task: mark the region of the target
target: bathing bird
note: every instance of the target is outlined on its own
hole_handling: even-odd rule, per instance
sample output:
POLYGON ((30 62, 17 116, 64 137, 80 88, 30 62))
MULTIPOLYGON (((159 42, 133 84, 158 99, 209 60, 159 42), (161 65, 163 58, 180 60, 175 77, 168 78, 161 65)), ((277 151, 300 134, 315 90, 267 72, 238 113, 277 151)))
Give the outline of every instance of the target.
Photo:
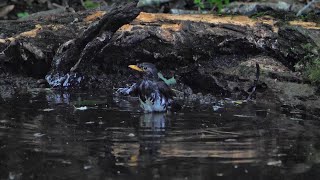
POLYGON ((126 95, 134 95, 139 97, 140 105, 144 112, 164 112, 168 110, 172 104, 173 100, 173 96, 176 94, 172 90, 164 81, 160 79, 158 75, 158 71, 155 65, 151 63, 144 62, 136 65, 129 65, 129 68, 140 72, 143 74, 143 78, 140 82, 135 83, 129 88, 119 88, 117 91, 118 93, 126 95))

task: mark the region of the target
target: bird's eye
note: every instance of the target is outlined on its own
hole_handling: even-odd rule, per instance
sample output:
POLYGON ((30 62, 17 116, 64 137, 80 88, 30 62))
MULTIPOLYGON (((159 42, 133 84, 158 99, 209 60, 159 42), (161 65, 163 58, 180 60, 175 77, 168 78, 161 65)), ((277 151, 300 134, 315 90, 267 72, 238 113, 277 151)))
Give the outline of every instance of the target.
POLYGON ((147 70, 147 67, 143 67, 143 70, 147 70))

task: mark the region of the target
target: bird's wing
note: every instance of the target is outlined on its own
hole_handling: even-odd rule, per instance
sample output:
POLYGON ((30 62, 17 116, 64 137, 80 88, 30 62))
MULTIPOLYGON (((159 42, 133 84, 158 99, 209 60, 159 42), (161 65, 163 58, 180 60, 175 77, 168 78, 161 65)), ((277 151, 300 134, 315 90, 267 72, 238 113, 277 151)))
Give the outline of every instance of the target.
POLYGON ((169 98, 173 98, 174 95, 175 97, 175 94, 172 90, 166 83, 162 81, 158 81, 157 84, 158 87, 160 92, 165 95, 165 97, 169 98))
POLYGON ((139 95, 138 94, 138 91, 140 83, 134 83, 130 88, 130 93, 128 94, 135 96, 139 95))
POLYGON ((120 94, 127 95, 138 95, 138 90, 139 84, 135 83, 130 87, 128 88, 119 88, 116 92, 120 94))

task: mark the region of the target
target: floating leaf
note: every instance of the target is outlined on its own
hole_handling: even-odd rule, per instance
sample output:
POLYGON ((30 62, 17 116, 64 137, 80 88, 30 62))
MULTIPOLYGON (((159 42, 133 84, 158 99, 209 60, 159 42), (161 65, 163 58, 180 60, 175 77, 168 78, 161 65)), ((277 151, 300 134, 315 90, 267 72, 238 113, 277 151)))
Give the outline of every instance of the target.
POLYGON ((158 75, 158 77, 162 80, 168 85, 173 85, 177 83, 174 77, 170 78, 171 79, 167 79, 162 75, 163 74, 159 72, 158 75))
POLYGON ((19 12, 21 13, 17 13, 17 16, 20 18, 24 18, 29 16, 29 13, 27 12, 19 12))

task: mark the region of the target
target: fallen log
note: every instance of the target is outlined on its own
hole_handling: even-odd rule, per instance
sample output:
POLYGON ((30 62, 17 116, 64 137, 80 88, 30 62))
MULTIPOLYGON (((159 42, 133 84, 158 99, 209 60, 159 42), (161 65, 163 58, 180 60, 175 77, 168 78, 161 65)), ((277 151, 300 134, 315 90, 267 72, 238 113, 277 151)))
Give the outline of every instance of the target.
MULTIPOLYGON (((46 86, 42 80, 55 66, 53 59, 59 57, 59 55, 63 56, 62 61, 71 61, 69 70, 76 63, 81 52, 88 42, 97 36, 102 29, 107 29, 111 33, 124 24, 130 22, 130 14, 132 19, 137 15, 139 10, 135 6, 135 2, 124 6, 114 6, 103 11, 91 10, 76 13, 73 11, 53 15, 52 13, 39 13, 35 16, 31 15, 30 17, 14 21, 0 21, 0 28, 1 32, 0 39, 0 97, 7 98, 18 92, 29 88, 42 87, 46 86), (61 55, 62 52, 69 52, 69 56, 61 55), (68 42, 76 42, 76 47, 73 43, 68 44, 68 42), (101 17, 108 12, 108 15, 101 17), (67 50, 72 47, 74 50, 67 50)), ((64 67, 68 67, 68 63, 64 62, 64 67)))
POLYGON ((6 70, 22 74, 36 78, 43 78, 48 73, 52 59, 56 53, 56 51, 61 44, 68 40, 76 38, 92 21, 91 19, 85 19, 91 16, 91 14, 100 12, 87 11, 78 13, 66 12, 52 16, 52 14, 43 16, 36 16, 33 18, 27 18, 22 20, 12 21, 14 20, 4 21, 0 21, 0 29, 1 33, 0 44, 0 51, 4 56, 0 57, 0 61, 6 63, 6 70))
POLYGON ((85 12, 81 14, 67 13, 66 16, 73 16, 73 18, 67 18, 59 26, 50 24, 55 17, 50 17, 42 24, 36 21, 27 21, 14 25, 24 27, 28 23, 32 22, 34 26, 40 24, 31 30, 27 28, 20 30, 8 28, 11 26, 0 25, 0 28, 6 27, 9 33, 0 41, 0 49, 5 55, 5 59, 1 60, 6 65, 0 65, 0 67, 11 67, 12 71, 17 71, 22 74, 37 78, 46 78, 50 86, 60 88, 98 88, 107 89, 124 86, 130 83, 136 79, 127 68, 128 64, 145 61, 155 63, 166 77, 174 75, 178 78, 178 84, 175 88, 191 97, 197 93, 199 98, 206 98, 205 94, 221 95, 240 99, 247 99, 256 78, 256 63, 258 63, 261 69, 259 81, 255 85, 256 97, 261 101, 283 104, 294 106, 302 105, 306 107, 319 108, 320 104, 317 87, 312 85, 309 80, 295 72, 297 64, 307 56, 319 56, 319 37, 320 28, 314 23, 308 23, 296 21, 282 23, 270 17, 264 17, 253 19, 243 16, 186 15, 179 15, 140 13, 133 3, 126 6, 116 7, 106 12, 85 12), (40 73, 34 62, 46 62, 38 67, 44 71, 40 73), (29 63, 30 67, 24 65, 29 63))

